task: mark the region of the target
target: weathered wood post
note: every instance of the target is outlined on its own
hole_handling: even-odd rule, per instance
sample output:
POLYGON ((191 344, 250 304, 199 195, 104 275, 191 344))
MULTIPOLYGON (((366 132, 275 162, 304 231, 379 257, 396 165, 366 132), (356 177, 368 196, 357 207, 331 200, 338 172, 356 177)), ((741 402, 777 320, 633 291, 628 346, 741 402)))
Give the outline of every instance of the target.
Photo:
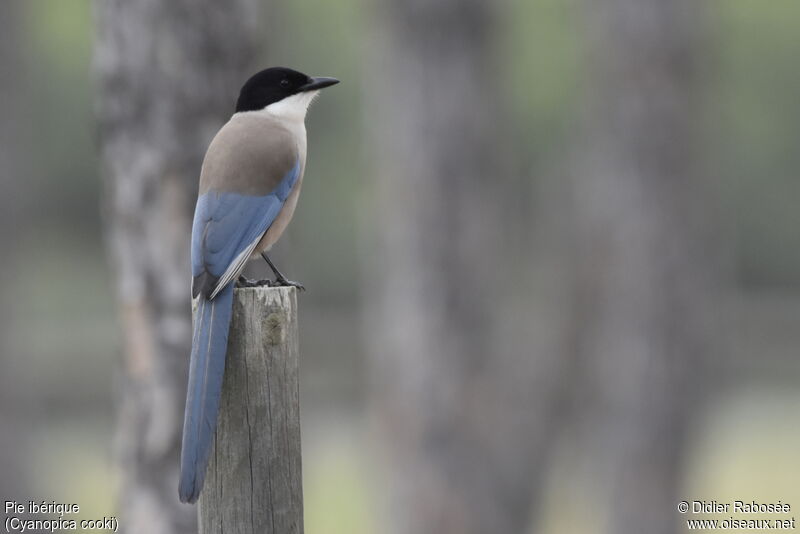
POLYGON ((204 487, 199 500, 200 534, 303 534, 303 519, 298 365, 299 361, 296 288, 274 287, 235 289, 232 318, 218 422, 204 487))

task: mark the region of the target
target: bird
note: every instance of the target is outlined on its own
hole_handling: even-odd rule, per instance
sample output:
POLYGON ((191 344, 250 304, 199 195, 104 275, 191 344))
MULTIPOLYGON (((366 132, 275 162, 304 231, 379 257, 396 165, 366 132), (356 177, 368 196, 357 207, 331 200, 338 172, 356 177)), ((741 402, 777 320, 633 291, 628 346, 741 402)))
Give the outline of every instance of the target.
POLYGON ((218 413, 232 308, 234 286, 238 283, 247 286, 262 284, 303 288, 301 284, 288 280, 269 259, 267 252, 283 233, 294 214, 305 171, 307 145, 305 119, 308 108, 323 88, 339 83, 338 79, 327 77, 312 77, 290 68, 271 67, 254 74, 241 87, 233 115, 211 141, 201 166, 198 195, 191 231, 192 298, 197 301, 192 332, 192 342, 180 461, 179 497, 182 502, 195 503, 202 490, 218 413), (239 276, 248 260, 262 256, 275 275, 275 281, 250 281, 239 276))

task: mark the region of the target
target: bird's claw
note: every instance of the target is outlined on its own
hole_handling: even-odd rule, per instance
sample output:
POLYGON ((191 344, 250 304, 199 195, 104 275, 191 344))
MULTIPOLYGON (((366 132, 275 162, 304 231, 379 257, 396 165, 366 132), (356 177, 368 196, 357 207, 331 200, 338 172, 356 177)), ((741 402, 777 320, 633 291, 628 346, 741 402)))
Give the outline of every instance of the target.
POLYGON ((271 287, 272 282, 268 279, 254 280, 248 279, 241 275, 237 280, 236 287, 243 288, 262 287, 264 286, 271 287))
POLYGON ((301 283, 292 281, 285 279, 270 280, 268 279, 254 280, 248 279, 241 275, 237 280, 235 287, 240 288, 267 287, 294 287, 301 291, 305 291, 305 287, 301 283))

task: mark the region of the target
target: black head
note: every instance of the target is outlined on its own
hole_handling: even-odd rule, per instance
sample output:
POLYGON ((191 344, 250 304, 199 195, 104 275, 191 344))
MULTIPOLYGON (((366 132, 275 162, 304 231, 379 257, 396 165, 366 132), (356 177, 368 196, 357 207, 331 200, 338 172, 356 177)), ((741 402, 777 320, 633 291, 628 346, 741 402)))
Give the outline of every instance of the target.
POLYGON ((236 112, 261 110, 268 105, 279 101, 287 97, 301 92, 321 89, 340 82, 334 78, 310 77, 300 72, 288 68, 278 67, 273 67, 261 71, 254 75, 245 83, 240 92, 236 107, 236 112))

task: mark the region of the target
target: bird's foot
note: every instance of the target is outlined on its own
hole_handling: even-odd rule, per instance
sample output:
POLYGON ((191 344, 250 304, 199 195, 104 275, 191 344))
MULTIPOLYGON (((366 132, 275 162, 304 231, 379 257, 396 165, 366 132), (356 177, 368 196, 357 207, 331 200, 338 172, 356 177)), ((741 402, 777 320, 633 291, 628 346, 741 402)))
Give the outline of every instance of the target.
POLYGON ((284 278, 279 278, 271 282, 271 287, 294 287, 301 291, 305 291, 305 287, 301 283, 293 281, 288 280, 284 278))
POLYGON ((265 279, 255 280, 248 279, 242 275, 237 280, 235 287, 240 288, 265 287, 294 287, 301 291, 305 291, 305 287, 301 283, 288 280, 284 278, 281 278, 274 280, 265 279))
POLYGON ((264 286, 271 287, 273 282, 267 279, 255 280, 248 279, 242 275, 237 280, 235 287, 239 288, 243 288, 262 287, 264 286))

